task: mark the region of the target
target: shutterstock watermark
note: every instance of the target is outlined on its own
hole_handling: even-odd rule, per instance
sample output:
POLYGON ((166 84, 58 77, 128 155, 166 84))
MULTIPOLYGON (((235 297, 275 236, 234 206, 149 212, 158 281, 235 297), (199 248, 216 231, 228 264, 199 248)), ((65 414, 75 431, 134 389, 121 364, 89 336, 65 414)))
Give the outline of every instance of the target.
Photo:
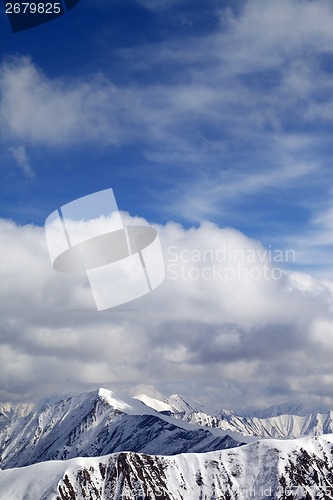
POLYGON ((85 273, 89 281, 96 307, 99 311, 111 308, 131 301, 152 291, 164 281, 165 275, 164 261, 158 234, 153 227, 146 225, 131 225, 130 221, 125 224, 119 211, 112 189, 106 189, 75 200, 54 211, 47 219, 45 225, 47 242, 52 266, 57 271, 65 273, 85 273))
POLYGON ((271 245, 267 249, 239 248, 229 245, 222 245, 218 248, 212 249, 194 249, 196 248, 186 249, 173 245, 167 247, 166 256, 166 262, 167 278, 170 280, 188 280, 192 281, 201 280, 207 281, 214 280, 219 280, 225 283, 240 280, 272 280, 276 281, 281 279, 284 274, 283 267, 287 264, 296 262, 296 251, 291 249, 284 250, 278 249, 272 249, 271 245))

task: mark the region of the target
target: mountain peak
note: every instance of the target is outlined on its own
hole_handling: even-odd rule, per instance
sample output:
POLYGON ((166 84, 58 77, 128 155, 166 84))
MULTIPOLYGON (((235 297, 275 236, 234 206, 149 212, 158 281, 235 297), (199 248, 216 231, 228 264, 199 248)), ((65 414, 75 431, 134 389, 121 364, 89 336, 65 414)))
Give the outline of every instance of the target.
POLYGON ((105 402, 111 406, 115 409, 120 411, 129 415, 156 415, 156 411, 153 406, 146 404, 139 398, 135 398, 128 396, 121 396, 109 390, 101 387, 98 391, 98 396, 105 402))
POLYGON ((189 452, 211 451, 241 444, 222 433, 217 437, 210 432, 170 418, 160 414, 140 401, 130 397, 120 397, 111 391, 104 388, 74 396, 43 407, 38 407, 29 417, 4 419, 1 424, 0 443, 0 460, 2 468, 13 468, 49 460, 62 460, 79 456, 102 456, 110 453, 124 450, 158 454, 172 454, 189 452))
POLYGON ((104 388, 100 388, 98 391, 98 396, 112 407, 125 413, 132 413, 133 409, 133 405, 128 402, 124 401, 124 397, 117 397, 115 393, 111 391, 104 388))
POLYGON ((185 412, 185 413, 189 412, 196 411, 201 405, 191 403, 185 400, 183 396, 176 394, 174 394, 165 400, 166 403, 172 405, 173 409, 180 413, 185 412))
POLYGON ((141 395, 134 396, 133 400, 134 399, 141 401, 142 403, 158 412, 171 412, 172 410, 172 406, 166 402, 165 401, 161 401, 157 399, 150 396, 143 394, 139 394, 141 395))

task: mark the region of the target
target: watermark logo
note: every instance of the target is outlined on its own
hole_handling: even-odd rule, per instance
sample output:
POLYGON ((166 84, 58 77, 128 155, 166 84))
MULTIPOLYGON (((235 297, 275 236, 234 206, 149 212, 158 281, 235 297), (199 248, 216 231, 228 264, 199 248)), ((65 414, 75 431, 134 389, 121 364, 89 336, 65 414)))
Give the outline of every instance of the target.
POLYGON ((268 249, 258 248, 239 248, 227 244, 223 244, 217 248, 182 248, 175 245, 170 245, 166 251, 167 256, 166 260, 167 278, 172 281, 180 280, 191 281, 213 281, 217 280, 227 284, 231 282, 242 281, 248 281, 271 280, 276 281, 282 279, 284 275, 284 270, 280 267, 286 264, 294 264, 296 261, 296 252, 291 249, 282 250, 280 249, 272 249, 270 245, 268 249))
POLYGON ((4 0, 5 12, 8 16, 12 31, 13 32, 18 32, 35 27, 53 20, 63 15, 67 12, 72 9, 78 4, 80 0, 46 0, 26 1, 4 0))
POLYGON ((75 200, 54 211, 47 219, 45 224, 47 244, 52 265, 56 271, 67 273, 86 273, 98 312, 129 302, 150 292, 156 288, 165 280, 165 270, 162 250, 157 232, 153 227, 137 225, 125 225, 117 205, 112 189, 107 189, 75 200))

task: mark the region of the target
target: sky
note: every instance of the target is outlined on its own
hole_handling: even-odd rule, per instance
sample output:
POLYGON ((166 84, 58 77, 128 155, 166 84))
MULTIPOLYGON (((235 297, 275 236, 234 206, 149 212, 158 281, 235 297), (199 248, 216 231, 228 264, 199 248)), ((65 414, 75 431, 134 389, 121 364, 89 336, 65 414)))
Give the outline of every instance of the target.
POLYGON ((80 0, 76 7, 60 18, 28 30, 13 33, 2 6, 0 12, 0 382, 0 401, 35 401, 46 396, 73 394, 102 386, 121 393, 143 393, 163 398, 175 393, 217 408, 263 407, 291 400, 333 408, 333 315, 333 202, 332 136, 333 128, 333 6, 331 0, 159 0, 80 0), (80 197, 112 187, 120 210, 131 223, 152 224, 160 234, 167 276, 160 288, 126 306, 99 313, 93 310, 85 276, 57 274, 52 268, 45 239, 44 220, 57 208, 80 197))

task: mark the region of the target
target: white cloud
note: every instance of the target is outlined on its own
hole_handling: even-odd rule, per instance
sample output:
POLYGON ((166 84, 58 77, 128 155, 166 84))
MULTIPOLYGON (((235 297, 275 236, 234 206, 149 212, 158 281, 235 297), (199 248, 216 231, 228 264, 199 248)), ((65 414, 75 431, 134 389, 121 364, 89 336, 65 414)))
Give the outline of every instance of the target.
POLYGON ((0 75, 1 104, 0 109, 3 130, 21 140, 25 139, 36 143, 59 144, 77 142, 81 139, 116 144, 141 137, 153 148, 169 142, 170 153, 179 145, 197 152, 205 145, 198 141, 207 123, 219 130, 219 136, 237 133, 238 137, 249 137, 256 131, 261 132, 268 126, 279 131, 289 119, 313 120, 318 120, 318 112, 326 120, 328 116, 325 106, 332 101, 333 92, 330 76, 320 63, 322 54, 331 54, 333 9, 329 1, 323 0, 315 3, 290 0, 274 3, 255 0, 245 3, 239 14, 221 13, 221 29, 215 33, 191 39, 184 45, 174 41, 157 43, 120 51, 123 65, 156 75, 160 67, 175 75, 170 83, 145 84, 139 80, 127 86, 116 86, 106 67, 104 75, 99 74, 93 79, 83 76, 80 82, 62 78, 50 79, 27 58, 15 58, 2 64, 0 75))
POLYGON ((246 1, 237 15, 229 9, 215 13, 220 19, 220 29, 213 33, 189 39, 185 45, 176 40, 119 50, 125 76, 128 66, 135 72, 145 75, 145 80, 132 80, 130 85, 115 85, 113 76, 107 69, 93 78, 83 75, 79 82, 66 78, 50 78, 28 58, 14 58, 3 63, 0 70, 0 114, 2 135, 5 139, 30 145, 75 146, 89 142, 116 145, 133 142, 140 143, 148 160, 170 167, 176 167, 185 174, 190 170, 191 174, 166 190, 163 208, 171 214, 198 221, 218 213, 232 211, 237 200, 273 189, 279 191, 297 182, 298 187, 314 178, 318 181, 322 167, 322 156, 330 140, 329 136, 318 138, 311 128, 320 122, 330 124, 333 92, 331 75, 323 63, 323 56, 331 58, 333 10, 330 1, 306 2, 290 0, 274 3, 261 0, 246 1), (173 74, 169 82, 155 80, 157 74, 173 74), (294 142, 291 146, 290 128, 299 132, 293 132, 294 142), (154 83, 146 83, 150 74, 154 75, 154 83), (314 161, 313 146, 316 142, 317 157, 314 161))
POLYGON ((333 209, 331 197, 333 193, 331 188, 326 195, 316 203, 312 205, 305 200, 308 204, 308 208, 312 215, 310 216, 309 221, 305 229, 298 233, 292 233, 284 235, 282 244, 294 248, 297 254, 297 258, 302 265, 304 269, 311 269, 311 272, 318 277, 332 279, 333 273, 333 209))
POLYGON ((0 399, 34 399, 46 394, 71 393, 100 385, 131 392, 140 385, 149 387, 150 394, 185 393, 195 399, 198 393, 205 394, 208 403, 232 407, 249 404, 263 404, 304 396, 308 381, 310 387, 306 397, 315 400, 318 386, 322 397, 330 398, 329 390, 320 386, 320 376, 331 373, 332 341, 322 333, 331 323, 333 285, 304 276, 274 271, 279 265, 260 243, 231 228, 221 228, 206 222, 199 227, 186 230, 172 222, 158 228, 164 249, 167 268, 167 278, 163 285, 152 293, 119 309, 96 313, 85 278, 55 273, 50 266, 43 229, 33 226, 21 226, 1 220, 1 246, 4 254, 0 264, 1 284, 1 379, 3 383, 0 399))
POLYGON ((115 104, 117 100, 117 90, 111 83, 97 77, 90 83, 56 80, 48 79, 41 70, 34 66, 29 58, 14 58, 2 64, 0 72, 0 113, 3 138, 21 140, 27 143, 53 145, 64 145, 78 142, 84 140, 99 141, 116 144, 119 140, 118 128, 113 124, 120 118, 115 116, 120 110, 115 104))
POLYGON ((26 176, 31 178, 34 177, 35 173, 31 166, 25 147, 21 145, 21 146, 14 147, 10 148, 10 150, 14 157, 18 165, 26 176))
MULTIPOLYGON (((0 67, 0 124, 3 140, 28 146, 12 147, 12 153, 27 176, 31 170, 25 147, 44 145, 57 147, 81 145, 82 141, 114 145, 141 140, 148 160, 179 167, 186 175, 168 195, 166 208, 189 219, 200 220, 217 212, 228 213, 234 201, 269 190, 288 190, 315 182, 329 184, 328 176, 321 177, 324 159, 320 154, 331 141, 330 135, 318 138, 311 127, 332 122, 333 88, 331 74, 323 63, 323 57, 332 58, 333 18, 331 1, 321 0, 314 2, 249 0, 238 14, 220 12, 221 28, 218 32, 179 44, 179 40, 120 51, 119 57, 135 71, 158 75, 160 67, 175 75, 169 82, 116 86, 106 67, 105 74, 73 82, 66 78, 49 78, 29 58, 12 58, 0 67)), ((140 385, 165 394, 172 392, 205 393, 212 402, 230 406, 273 403, 298 396, 314 400, 320 397, 333 404, 330 385, 322 382, 331 378, 332 282, 284 272, 279 280, 273 279, 271 262, 242 263, 240 277, 226 279, 217 272, 225 264, 218 262, 177 261, 169 262, 168 279, 157 291, 123 309, 99 314, 91 310, 93 302, 85 279, 57 274, 51 270, 42 229, 0 221, 3 255, 0 265, 2 379, 5 383, 0 399, 36 398, 48 392, 74 391, 105 384, 115 389, 140 385), (265 279, 263 265, 268 264, 269 277, 265 279), (259 270, 258 278, 250 274, 254 267, 259 270)), ((262 245, 231 228, 222 229, 207 222, 187 231, 172 222, 158 229, 169 259, 168 248, 176 246, 178 256, 189 250, 218 252, 224 244, 234 249, 262 251, 262 245)), ((332 245, 332 208, 308 207, 316 212, 310 232, 289 240, 301 262, 319 262, 331 257, 322 245, 332 245)), ((236 273, 239 265, 232 261, 227 272, 236 273)), ((152 7, 150 0, 141 0, 148 7, 152 7)))

